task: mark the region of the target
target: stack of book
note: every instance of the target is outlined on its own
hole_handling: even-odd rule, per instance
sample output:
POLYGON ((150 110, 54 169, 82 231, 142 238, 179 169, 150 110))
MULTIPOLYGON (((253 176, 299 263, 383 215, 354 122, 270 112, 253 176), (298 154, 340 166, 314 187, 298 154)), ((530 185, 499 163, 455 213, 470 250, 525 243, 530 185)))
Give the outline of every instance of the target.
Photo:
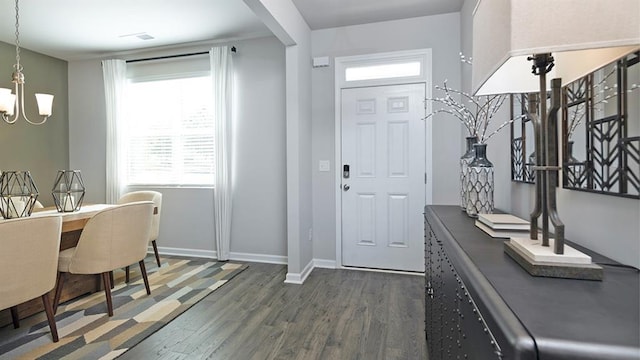
POLYGON ((478 218, 475 222, 475 225, 492 237, 497 238, 525 237, 529 237, 529 228, 530 230, 529 222, 525 220, 510 214, 478 214, 478 218))

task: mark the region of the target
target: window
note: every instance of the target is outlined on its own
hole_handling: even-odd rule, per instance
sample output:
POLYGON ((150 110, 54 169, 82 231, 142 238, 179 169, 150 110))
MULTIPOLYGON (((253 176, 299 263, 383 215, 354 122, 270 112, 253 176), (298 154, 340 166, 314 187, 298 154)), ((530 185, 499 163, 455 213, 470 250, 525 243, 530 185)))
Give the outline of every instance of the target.
POLYGON ((430 81, 431 55, 431 49, 418 49, 413 50, 339 57, 335 57, 335 65, 336 85, 340 88, 347 88, 389 85, 401 83, 417 83, 430 81))
POLYGON ((126 91, 126 120, 122 127, 126 180, 127 185, 163 185, 212 186, 214 179, 214 127, 212 107, 212 86, 209 74, 195 76, 184 76, 173 78, 146 80, 130 79, 126 91))
POLYGON ((345 81, 351 81, 370 80, 381 79, 398 78, 415 76, 419 76, 421 73, 421 62, 417 61, 411 61, 413 62, 408 62, 385 64, 367 66, 349 67, 345 69, 345 81))

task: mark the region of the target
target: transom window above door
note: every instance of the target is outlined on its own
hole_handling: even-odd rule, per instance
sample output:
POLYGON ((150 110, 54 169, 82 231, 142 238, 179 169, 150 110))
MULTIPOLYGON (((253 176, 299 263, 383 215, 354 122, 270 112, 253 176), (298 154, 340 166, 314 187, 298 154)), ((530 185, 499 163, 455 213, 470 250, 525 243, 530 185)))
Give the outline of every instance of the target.
POLYGON ((359 66, 349 67, 345 69, 345 78, 347 82, 354 81, 371 80, 380 79, 401 78, 415 76, 420 76, 423 64, 419 61, 412 61, 410 62, 405 62, 386 64, 363 66, 359 66))
POLYGON ((341 88, 346 88, 368 86, 390 85, 399 83, 430 82, 431 74, 430 53, 429 49, 423 49, 421 50, 413 50, 385 53, 352 56, 336 58, 336 84, 341 88))

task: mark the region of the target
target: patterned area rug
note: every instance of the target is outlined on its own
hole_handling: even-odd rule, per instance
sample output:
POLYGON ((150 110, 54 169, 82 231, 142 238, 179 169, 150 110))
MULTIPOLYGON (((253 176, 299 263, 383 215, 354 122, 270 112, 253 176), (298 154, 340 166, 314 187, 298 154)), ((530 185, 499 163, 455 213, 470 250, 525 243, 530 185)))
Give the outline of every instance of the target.
MULTIPOLYGON (((14 329, 11 324, 0 329, 0 359, 114 359, 162 327, 210 293, 222 286, 247 267, 247 265, 233 262, 218 262, 199 259, 162 258, 162 268, 157 268, 154 258, 150 257, 146 263, 151 289, 151 295, 147 295, 142 280, 138 274, 128 285, 123 282, 123 272, 116 272, 116 286, 112 291, 114 311, 114 316, 109 318, 106 313, 105 293, 101 291, 60 305, 57 312, 56 319, 60 339, 59 343, 53 343, 45 314, 43 312, 22 320, 19 329, 14 329)), ((134 269, 139 270, 136 264, 132 269, 132 276, 134 269)))

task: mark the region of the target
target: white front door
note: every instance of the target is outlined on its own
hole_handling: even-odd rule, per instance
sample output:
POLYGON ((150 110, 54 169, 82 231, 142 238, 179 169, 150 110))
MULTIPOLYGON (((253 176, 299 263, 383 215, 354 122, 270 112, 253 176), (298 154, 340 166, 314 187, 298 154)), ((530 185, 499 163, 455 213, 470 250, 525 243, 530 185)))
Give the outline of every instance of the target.
POLYGON ((425 204, 425 110, 424 106, 425 84, 409 84, 342 89, 341 102, 342 137, 342 165, 338 170, 342 172, 342 264, 346 266, 412 271, 424 271, 423 211, 425 204))

